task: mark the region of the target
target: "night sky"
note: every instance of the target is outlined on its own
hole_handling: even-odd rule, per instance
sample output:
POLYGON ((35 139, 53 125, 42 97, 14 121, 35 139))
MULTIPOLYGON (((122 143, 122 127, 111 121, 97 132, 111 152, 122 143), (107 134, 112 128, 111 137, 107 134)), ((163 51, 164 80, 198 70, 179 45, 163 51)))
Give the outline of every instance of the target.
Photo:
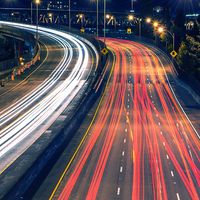
MULTIPOLYGON (((172 10, 176 10, 177 8, 181 8, 186 12, 192 12, 199 11, 200 13, 199 0, 145 0, 137 0, 137 3, 135 7, 140 10, 140 6, 148 6, 152 3, 154 6, 157 5, 166 6, 166 5, 170 6, 172 10), (145 4, 141 2, 146 2, 145 4)), ((111 11, 117 11, 122 12, 130 10, 131 6, 131 0, 107 0, 107 9, 111 11)), ((1 6, 2 7, 30 7, 30 4, 31 0, 0 0, 1 6)), ((81 7, 85 7, 89 10, 94 10, 95 8, 95 3, 93 3, 97 0, 77 0, 77 1, 80 6, 81 7)), ((104 0, 99 0, 100 4, 104 0)), ((66 0, 67 4, 68 0, 66 0)), ((73 2, 73 0, 70 1, 73 2)))

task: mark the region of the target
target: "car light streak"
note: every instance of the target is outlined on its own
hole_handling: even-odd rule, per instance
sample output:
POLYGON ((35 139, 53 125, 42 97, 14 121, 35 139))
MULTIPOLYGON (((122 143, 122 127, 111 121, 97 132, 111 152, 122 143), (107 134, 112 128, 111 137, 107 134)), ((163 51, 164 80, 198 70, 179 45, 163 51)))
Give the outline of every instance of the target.
MULTIPOLYGON (((133 175, 131 183, 123 183, 132 189, 132 193, 130 199, 136 200, 150 198, 155 199, 161 199, 166 200, 172 197, 176 198, 179 190, 187 191, 188 198, 195 199, 199 199, 198 188, 200 185, 199 157, 200 143, 198 139, 199 135, 192 125, 176 98, 168 80, 167 73, 173 73, 173 69, 166 72, 161 62, 157 56, 152 50, 141 44, 129 41, 117 39, 107 39, 107 46, 112 50, 115 55, 114 62, 115 66, 110 84, 111 86, 107 88, 107 92, 98 114, 90 131, 90 135, 75 160, 73 166, 66 175, 66 182, 61 186, 62 191, 59 197, 60 200, 73 199, 72 194, 80 195, 76 186, 83 186, 79 191, 84 190, 85 196, 80 197, 89 200, 97 199, 99 194, 99 189, 101 186, 101 191, 107 191, 106 185, 102 178, 103 178, 114 141, 117 134, 122 134, 118 129, 121 124, 123 109, 126 116, 126 120, 130 137, 125 140, 124 145, 127 145, 127 139, 131 139, 131 155, 132 167, 132 171, 125 172, 133 175), (89 176, 81 177, 81 173, 87 171, 88 167, 91 171, 89 176), (125 97, 128 92, 129 102, 130 106, 127 108, 125 97), (103 145, 98 148, 98 140, 103 137, 103 145), (170 190, 171 187, 179 189, 172 194, 170 190), (99 153, 93 154, 95 148, 101 149, 99 153), (92 164, 93 157, 98 157, 97 161, 92 164), (178 176, 176 187, 174 187, 174 182, 178 176), (172 171, 171 166, 173 166, 173 181, 172 178, 172 171), (149 177, 145 177, 148 173, 152 175, 149 177), (148 188, 145 184, 148 179, 148 188), (81 183, 87 182, 89 186, 81 183), (132 63, 128 58, 132 57, 132 63), (134 78, 129 79, 130 75, 134 78), (130 66, 130 74, 128 71, 130 66)), ((120 195, 123 195, 123 187, 120 187, 120 195)), ((110 184, 117 188, 116 183, 112 182, 110 184)))
MULTIPOLYGON (((81 40, 71 35, 58 31, 45 28, 39 28, 39 33, 48 37, 52 38, 60 44, 64 50, 64 54, 62 59, 52 72, 49 77, 32 91, 16 102, 0 112, 0 127, 3 127, 0 131, 0 157, 4 156, 7 152, 29 135, 33 133, 36 129, 56 112, 61 114, 64 109, 59 109, 65 100, 69 103, 66 106, 69 104, 76 95, 84 84, 88 77, 91 71, 91 68, 89 59, 90 59, 88 48, 81 40), (61 77, 65 72, 71 63, 74 55, 73 49, 76 49, 78 56, 75 64, 69 76, 65 80, 61 82, 59 81, 61 77), (85 72, 89 66, 90 68, 88 71, 87 78, 85 72)), ((30 31, 34 31, 34 26, 5 22, 0 22, 7 25, 29 30, 30 31)), ((99 60, 98 59, 98 55, 96 50, 91 43, 87 42, 87 44, 95 53, 95 59, 99 60)), ((49 127, 52 124, 48 124, 49 127)))

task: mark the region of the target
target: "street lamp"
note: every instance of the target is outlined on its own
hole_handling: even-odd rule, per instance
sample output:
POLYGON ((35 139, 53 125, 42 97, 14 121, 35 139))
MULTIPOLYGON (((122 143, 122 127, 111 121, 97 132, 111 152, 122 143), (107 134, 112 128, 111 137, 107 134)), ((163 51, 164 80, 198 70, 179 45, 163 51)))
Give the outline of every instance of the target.
POLYGON ((158 30, 159 33, 167 32, 172 38, 173 42, 173 52, 175 49, 175 37, 174 33, 171 32, 166 29, 162 28, 164 27, 159 27, 158 30))
POLYGON ((99 28, 99 1, 97 0, 97 38, 99 34, 98 26, 99 28))
POLYGON ((39 40, 38 35, 38 7, 40 3, 40 0, 35 0, 36 6, 36 19, 37 17, 36 22, 36 36, 37 46, 38 44, 38 38, 39 40))
POLYGON ((108 14, 106 14, 106 19, 110 19, 110 15, 108 14))
POLYGON ((142 20, 141 18, 138 18, 139 26, 139 37, 141 37, 142 28, 141 24, 142 20))
POLYGON ((146 22, 148 23, 151 23, 151 18, 146 18, 146 22))
POLYGON ((134 18, 136 17, 133 15, 128 15, 128 19, 129 21, 133 21, 135 19, 138 21, 139 27, 139 37, 141 37, 142 28, 141 24, 142 20, 141 18, 134 18))
POLYGON ((69 0, 69 11, 68 16, 69 20, 68 24, 69 22, 69 33, 71 30, 71 0, 69 0))
POLYGON ((104 43, 106 46, 105 42, 106 44, 106 0, 104 0, 104 43))
POLYGON ((128 19, 129 21, 133 21, 134 20, 134 16, 132 15, 128 15, 128 19))
POLYGON ((157 28, 159 24, 157 21, 154 21, 153 24, 154 28, 157 28))
POLYGON ((158 30, 159 33, 163 33, 164 32, 164 28, 163 27, 159 27, 158 30))

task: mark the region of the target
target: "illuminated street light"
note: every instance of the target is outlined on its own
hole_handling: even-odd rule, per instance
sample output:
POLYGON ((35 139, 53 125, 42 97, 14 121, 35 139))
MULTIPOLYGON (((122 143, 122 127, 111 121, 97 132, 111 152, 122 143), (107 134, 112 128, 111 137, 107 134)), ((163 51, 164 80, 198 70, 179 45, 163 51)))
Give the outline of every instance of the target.
POLYGON ((172 37, 173 41, 173 52, 175 49, 175 37, 174 33, 171 32, 166 29, 162 28, 164 27, 159 27, 158 30, 159 34, 160 33, 166 32, 167 33, 172 37))
POLYGON ((108 14, 106 14, 106 19, 110 19, 110 15, 108 14))
POLYGON ((158 30, 159 33, 163 33, 164 32, 164 28, 163 27, 159 27, 158 30))
POLYGON ((134 20, 134 16, 133 15, 129 15, 128 18, 129 21, 133 21, 134 20))
POLYGON ((157 28, 159 24, 156 20, 154 23, 153 21, 153 25, 156 29, 157 28))
POLYGON ((151 21, 151 18, 146 18, 146 22, 149 23, 151 23, 152 19, 151 21))
POLYGON ((37 17, 36 22, 36 36, 37 46, 38 44, 38 38, 39 40, 38 35, 38 7, 40 3, 40 0, 35 0, 36 6, 36 19, 37 17))

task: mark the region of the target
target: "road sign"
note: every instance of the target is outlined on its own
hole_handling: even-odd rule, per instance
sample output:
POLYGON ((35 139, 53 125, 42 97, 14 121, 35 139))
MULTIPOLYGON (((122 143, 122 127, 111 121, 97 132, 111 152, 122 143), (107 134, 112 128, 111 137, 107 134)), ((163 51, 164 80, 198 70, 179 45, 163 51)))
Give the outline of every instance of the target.
POLYGON ((85 31, 84 27, 83 29, 82 27, 80 30, 81 33, 84 33, 85 31))
POLYGON ((178 55, 176 51, 174 50, 170 53, 173 58, 174 58, 178 55))
POLYGON ((103 48, 101 51, 102 54, 106 55, 108 52, 107 48, 103 48))
POLYGON ((132 29, 131 28, 127 28, 127 34, 131 34, 132 33, 132 29))

